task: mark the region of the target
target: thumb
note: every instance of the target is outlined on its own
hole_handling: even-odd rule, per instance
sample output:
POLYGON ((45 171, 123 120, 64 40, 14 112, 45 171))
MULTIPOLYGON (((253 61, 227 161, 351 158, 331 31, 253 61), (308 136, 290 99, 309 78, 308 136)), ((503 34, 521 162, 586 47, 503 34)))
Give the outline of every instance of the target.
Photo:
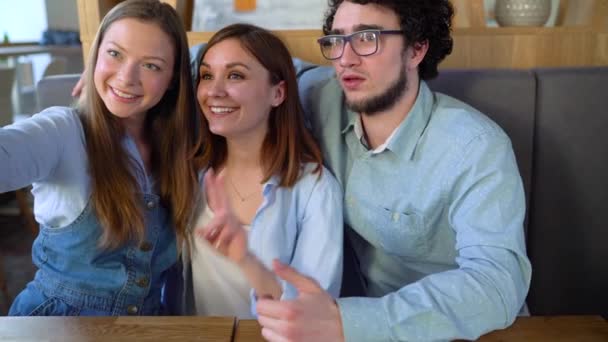
POLYGON ((290 266, 286 265, 275 259, 273 262, 273 267, 274 271, 279 277, 293 285, 297 289, 299 293, 318 293, 324 291, 315 280, 309 277, 303 275, 290 266))

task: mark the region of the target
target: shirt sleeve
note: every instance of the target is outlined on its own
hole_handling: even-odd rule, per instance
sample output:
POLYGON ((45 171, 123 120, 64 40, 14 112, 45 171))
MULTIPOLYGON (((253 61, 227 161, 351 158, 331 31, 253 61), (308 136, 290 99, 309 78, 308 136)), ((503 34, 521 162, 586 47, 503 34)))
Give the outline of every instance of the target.
MULTIPOLYGON (((342 191, 338 183, 328 170, 323 168, 322 176, 318 179, 316 174, 311 175, 316 181, 313 187, 303 213, 300 229, 290 265, 299 272, 316 280, 332 297, 338 298, 341 286, 343 263, 343 198, 342 191)), ((298 294, 296 289, 289 283, 283 281, 283 298, 295 298, 298 294)))
POLYGON ((61 107, 52 107, 32 117, 4 127, 0 129, 0 192, 4 192, 18 189, 47 178, 53 172, 60 160, 65 147, 66 135, 75 129, 74 122, 77 118, 71 113, 72 109, 61 107))
POLYGON ((431 340, 474 339, 487 332, 509 326, 514 320, 523 304, 530 284, 531 266, 525 251, 523 224, 525 209, 525 197, 521 180, 510 143, 506 137, 479 135, 467 145, 455 173, 446 179, 444 186, 448 203, 450 225, 456 233, 457 269, 433 274, 379 298, 342 298, 337 301, 341 314, 346 341, 431 340))
MULTIPOLYGON (((315 100, 311 95, 315 88, 318 87, 334 77, 335 73, 334 68, 329 66, 320 66, 306 62, 295 57, 293 61, 297 76, 298 82, 298 88, 299 96, 304 110, 305 118, 305 123, 308 128, 311 128, 312 109, 316 105, 310 102, 315 100)), ((337 102, 340 99, 336 99, 337 102)))
MULTIPOLYGON (((297 218, 299 225, 299 231, 290 264, 295 269, 302 274, 316 280, 322 288, 326 290, 332 297, 338 298, 341 286, 343 265, 343 215, 342 206, 343 197, 341 188, 336 180, 327 169, 323 169, 322 177, 317 178, 317 174, 308 175, 306 180, 302 179, 297 183, 315 183, 310 186, 296 183, 297 187, 307 188, 312 190, 304 191, 303 202, 297 205, 302 214, 297 218)), ((297 298, 298 293, 296 288, 284 280, 277 278, 282 288, 281 300, 297 298)), ((251 314, 257 318, 257 299, 254 288, 250 291, 251 307, 251 314)))

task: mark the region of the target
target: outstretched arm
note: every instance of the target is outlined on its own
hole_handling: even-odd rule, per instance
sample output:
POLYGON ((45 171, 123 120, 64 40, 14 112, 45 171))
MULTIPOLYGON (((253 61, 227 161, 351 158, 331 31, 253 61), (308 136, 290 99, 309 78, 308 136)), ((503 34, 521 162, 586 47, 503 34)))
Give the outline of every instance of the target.
POLYGON ((56 167, 60 160, 64 150, 66 141, 72 141, 69 135, 80 134, 78 118, 73 113, 68 113, 68 109, 56 107, 35 115, 31 118, 23 120, 14 124, 0 128, 0 193, 22 188, 34 182, 43 180, 49 176, 56 167))

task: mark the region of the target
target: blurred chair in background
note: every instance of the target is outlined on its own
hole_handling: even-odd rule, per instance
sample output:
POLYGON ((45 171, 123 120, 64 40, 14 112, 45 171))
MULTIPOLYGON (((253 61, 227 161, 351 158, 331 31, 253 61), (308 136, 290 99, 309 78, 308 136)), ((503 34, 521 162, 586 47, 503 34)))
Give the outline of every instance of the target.
POLYGON ((3 298, 0 302, 2 303, 2 307, 0 307, 0 310, 2 310, 2 312, 8 312, 9 308, 8 305, 12 300, 9 296, 7 284, 5 276, 4 268, 4 264, 2 254, 0 254, 0 293, 2 294, 3 298))
POLYGON ((15 76, 17 85, 17 97, 13 100, 19 103, 13 117, 13 121, 17 121, 28 117, 37 112, 34 75, 33 66, 33 61, 27 56, 21 56, 17 59, 15 76))
POLYGON ((12 67, 8 67, 0 66, 0 127, 13 123, 13 112, 12 91, 15 79, 15 69, 12 67))
MULTIPOLYGON (((32 62, 28 63, 19 63, 20 70, 19 74, 21 79, 19 80, 20 84, 19 88, 20 90, 19 98, 20 104, 20 112, 18 113, 26 117, 38 112, 47 107, 41 104, 37 100, 38 97, 36 91, 37 87, 32 76, 32 62)), ((42 74, 42 78, 66 73, 68 62, 67 58, 62 56, 52 56, 51 60, 46 66, 42 74)))
POLYGON ((49 76, 54 75, 64 74, 66 72, 67 68, 67 59, 66 57, 58 56, 53 56, 51 60, 47 66, 46 67, 42 75, 42 78, 49 76))
POLYGON ((77 99, 71 96, 71 91, 80 78, 81 74, 63 74, 61 75, 53 75, 42 78, 37 85, 37 101, 41 110, 54 106, 70 106, 77 99))
MULTIPOLYGON (((0 127, 11 124, 13 120, 13 113, 12 92, 14 81, 15 69, 11 67, 0 67, 0 127)), ((4 298, 1 302, 7 307, 11 300, 9 297, 6 280, 4 273, 4 264, 2 254, 0 254, 0 292, 4 298)), ((4 307, 0 308, 6 312, 9 308, 4 307)))

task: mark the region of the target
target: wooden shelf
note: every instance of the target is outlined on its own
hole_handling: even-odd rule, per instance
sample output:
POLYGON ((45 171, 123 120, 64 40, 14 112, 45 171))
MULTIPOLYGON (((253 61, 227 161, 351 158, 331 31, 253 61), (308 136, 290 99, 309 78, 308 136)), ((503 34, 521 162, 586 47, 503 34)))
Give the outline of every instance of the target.
MULTIPOLYGON (((454 42, 454 49, 451 55, 441 64, 441 68, 512 68, 516 69, 540 67, 583 66, 608 65, 608 0, 561 0, 559 22, 564 26, 548 27, 484 27, 482 0, 452 0, 456 7, 455 28, 453 32, 454 42)), ((104 15, 121 0, 78 0, 81 39, 85 61, 100 22, 104 15)), ((320 30, 279 30, 275 31, 285 42, 293 55, 314 63, 327 64, 320 54, 316 39, 323 34, 320 30)), ((176 8, 184 20, 187 31, 191 25, 193 0, 166 0, 176 8)), ((206 42, 214 32, 194 32, 188 31, 188 40, 191 45, 206 42)))

